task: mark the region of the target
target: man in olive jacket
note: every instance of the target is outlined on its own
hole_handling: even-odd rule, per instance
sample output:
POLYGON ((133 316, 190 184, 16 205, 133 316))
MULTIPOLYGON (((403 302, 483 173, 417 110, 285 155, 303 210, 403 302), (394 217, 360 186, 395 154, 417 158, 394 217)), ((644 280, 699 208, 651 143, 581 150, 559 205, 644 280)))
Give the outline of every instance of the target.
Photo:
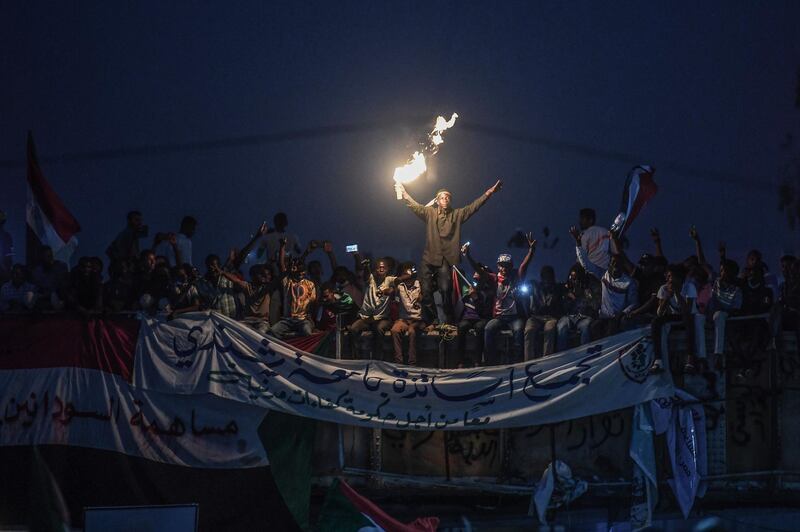
POLYGON ((502 187, 502 181, 498 180, 493 186, 467 206, 455 209, 451 208, 451 193, 445 189, 441 189, 437 192, 434 206, 424 206, 415 201, 407 192, 402 184, 396 184, 406 205, 422 220, 426 223, 426 242, 421 263, 422 265, 420 276, 423 308, 426 322, 431 323, 435 320, 436 314, 433 298, 432 281, 434 274, 437 279, 438 288, 442 295, 445 314, 449 323, 453 323, 451 295, 451 266, 460 263, 461 227, 489 198, 502 187))

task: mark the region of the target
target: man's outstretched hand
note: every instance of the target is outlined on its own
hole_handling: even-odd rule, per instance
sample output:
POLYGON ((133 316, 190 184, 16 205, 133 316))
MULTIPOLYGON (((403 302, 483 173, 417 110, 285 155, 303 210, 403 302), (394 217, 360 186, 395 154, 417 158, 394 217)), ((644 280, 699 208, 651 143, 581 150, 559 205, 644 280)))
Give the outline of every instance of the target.
POLYGON ((490 197, 491 196, 502 188, 503 182, 502 184, 502 180, 497 180, 495 184, 493 186, 486 190, 485 194, 490 197))

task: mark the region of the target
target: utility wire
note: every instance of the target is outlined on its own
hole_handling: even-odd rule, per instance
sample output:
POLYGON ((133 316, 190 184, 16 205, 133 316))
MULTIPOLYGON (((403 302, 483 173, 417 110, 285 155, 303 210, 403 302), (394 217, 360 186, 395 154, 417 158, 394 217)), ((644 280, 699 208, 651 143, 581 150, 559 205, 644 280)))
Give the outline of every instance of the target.
MULTIPOLYGON (((109 160, 207 151, 211 150, 327 138, 395 129, 404 126, 420 126, 430 121, 423 118, 410 118, 405 120, 372 121, 293 129, 263 134, 227 137, 205 141, 175 142, 65 153, 60 155, 39 158, 42 163, 62 164, 101 160, 109 160)), ((503 139, 588 158, 611 161, 634 165, 650 162, 650 158, 630 153, 598 148, 584 144, 531 134, 527 132, 461 120, 458 128, 481 136, 503 139)), ((756 179, 730 173, 668 161, 652 162, 659 170, 726 184, 732 184, 764 192, 777 192, 779 186, 764 179, 756 179)), ((0 169, 13 169, 25 167, 25 159, 0 160, 0 169)))

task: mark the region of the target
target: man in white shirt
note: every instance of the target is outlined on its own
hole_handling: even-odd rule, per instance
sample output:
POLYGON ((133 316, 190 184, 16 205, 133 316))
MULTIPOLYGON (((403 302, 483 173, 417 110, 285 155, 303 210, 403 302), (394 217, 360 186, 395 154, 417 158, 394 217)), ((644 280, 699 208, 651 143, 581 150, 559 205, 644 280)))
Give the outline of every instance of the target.
POLYGON ((155 238, 154 249, 156 256, 165 256, 171 266, 179 266, 182 264, 187 263, 193 266, 192 251, 192 238, 196 231, 197 225, 197 220, 191 216, 184 216, 181 222, 179 232, 175 235, 175 245, 171 245, 171 233, 158 233, 155 238), (178 265, 178 257, 181 261, 178 265))
POLYGON ((256 262, 261 263, 270 263, 276 260, 278 249, 279 251, 281 239, 286 239, 286 251, 287 255, 298 256, 303 252, 297 235, 287 231, 288 225, 288 218, 285 213, 279 212, 273 217, 274 225, 274 229, 270 230, 264 237, 256 252, 256 262))
POLYGON ((576 243, 576 253, 578 261, 588 274, 595 276, 602 283, 601 300, 598 318, 592 325, 593 337, 598 338, 613 335, 620 331, 622 316, 632 311, 638 304, 638 289, 636 281, 623 270, 619 254, 610 257, 607 270, 601 267, 590 260, 586 249, 581 244, 581 233, 575 226, 569 230, 576 243))
POLYGON ((694 316, 699 311, 696 304, 697 292, 695 285, 691 282, 686 280, 686 270, 680 263, 668 266, 665 278, 666 282, 660 288, 657 295, 658 303, 657 316, 652 323, 651 332, 656 355, 655 370, 659 370, 661 364, 666 365, 667 361, 664 356, 667 351, 667 338, 669 331, 668 324, 682 322, 686 330, 686 349, 687 353, 684 368, 684 373, 694 373, 697 369, 697 361, 695 355, 695 323, 694 316))
POLYGON ((593 208, 584 208, 579 211, 580 242, 582 248, 585 250, 589 260, 594 264, 604 269, 608 268, 610 256, 609 239, 608 229, 595 225, 596 221, 596 214, 593 208))

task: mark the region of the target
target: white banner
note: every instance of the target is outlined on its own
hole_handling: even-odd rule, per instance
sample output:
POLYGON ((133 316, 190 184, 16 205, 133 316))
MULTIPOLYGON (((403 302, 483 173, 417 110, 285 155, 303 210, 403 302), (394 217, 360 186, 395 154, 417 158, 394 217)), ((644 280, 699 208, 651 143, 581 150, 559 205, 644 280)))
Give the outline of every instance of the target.
POLYGON ((256 431, 266 413, 263 409, 235 403, 212 396, 179 396, 135 389, 121 377, 96 370, 73 367, 60 368, 0 370, 0 446, 58 444, 113 451, 164 463, 193 467, 216 468, 237 468, 267 466, 267 456, 256 431))
POLYGON ((684 517, 688 517, 696 497, 704 497, 706 485, 703 479, 707 476, 707 454, 705 413, 703 406, 697 399, 681 389, 677 389, 673 398, 662 398, 651 403, 651 409, 655 434, 667 433, 667 446, 674 477, 667 480, 674 493, 684 517))
POLYGON ((547 424, 615 410, 674 394, 669 372, 651 372, 654 356, 648 328, 631 331, 535 361, 508 366, 446 370, 411 367, 371 360, 333 360, 298 351, 283 342, 262 336, 243 325, 216 313, 196 313, 167 322, 150 319, 143 321, 137 347, 134 384, 148 390, 190 394, 207 393, 262 407, 336 423, 406 430, 461 430, 473 428, 499 428, 547 424))

